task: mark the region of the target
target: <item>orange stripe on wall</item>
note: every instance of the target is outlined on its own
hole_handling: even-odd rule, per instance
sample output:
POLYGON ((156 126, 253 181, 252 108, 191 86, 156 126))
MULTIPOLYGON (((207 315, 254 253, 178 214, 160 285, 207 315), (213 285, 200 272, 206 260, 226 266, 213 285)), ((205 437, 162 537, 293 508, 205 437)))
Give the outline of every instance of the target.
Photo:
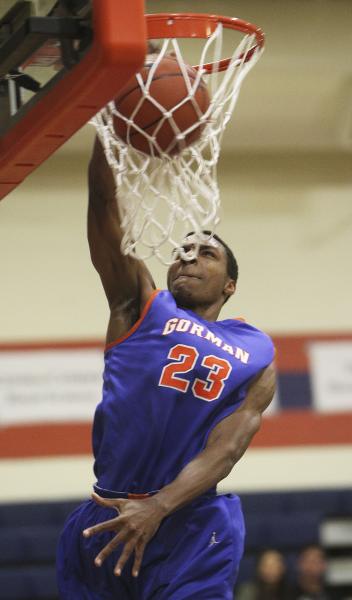
POLYGON ((91 423, 52 423, 48 424, 14 426, 0 429, 0 458, 40 457, 45 456, 58 456, 87 454, 91 453, 91 423))
POLYGON ((352 340, 352 333, 347 333, 343 334, 339 333, 332 333, 328 334, 318 334, 292 335, 276 335, 272 336, 276 350, 276 362, 278 370, 282 372, 305 372, 309 371, 308 351, 308 346, 310 342, 341 341, 352 340))
MULTIPOLYGON (((309 371, 308 355, 308 347, 309 343, 319 341, 352 341, 352 332, 346 333, 339 333, 320 334, 288 335, 273 335, 272 337, 277 351, 276 360, 278 370, 284 372, 305 372, 309 371)), ((28 343, 24 342, 12 343, 0 343, 0 352, 4 351, 8 352, 15 351, 57 350, 97 348, 104 350, 104 342, 101 340, 69 340, 67 341, 47 341, 28 343)))
MULTIPOLYGON (((285 411, 279 415, 264 418, 261 429, 255 437, 251 445, 252 448, 269 447, 331 445, 352 444, 352 413, 330 414, 317 414, 311 411, 285 411)), ((91 423, 61 424, 47 424, 10 427, 0 430, 0 459, 11 458, 57 456, 91 454, 91 423)))
POLYGON ((352 444, 352 412, 346 413, 328 413, 326 414, 318 413, 308 410, 286 410, 279 414, 269 417, 263 419, 262 427, 255 437, 251 445, 253 447, 261 447, 315 445, 331 445, 352 444))

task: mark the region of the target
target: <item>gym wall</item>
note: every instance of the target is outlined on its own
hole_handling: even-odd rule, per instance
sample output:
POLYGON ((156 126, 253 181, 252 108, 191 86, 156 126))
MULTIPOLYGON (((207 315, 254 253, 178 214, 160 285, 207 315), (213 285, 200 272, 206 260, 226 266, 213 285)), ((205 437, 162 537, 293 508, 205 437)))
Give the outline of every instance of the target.
MULTIPOLYGON (((351 55, 350 19, 352 12, 350 0, 329 1, 280 3, 274 0, 235 3, 239 15, 262 25, 268 36, 267 51, 244 85, 233 121, 225 137, 219 172, 224 215, 218 232, 234 250, 239 262, 240 274, 236 296, 224 307, 223 317, 240 316, 273 335, 278 347, 279 389, 270 415, 249 451, 223 485, 223 489, 250 490, 351 487, 352 430, 351 419, 352 326, 351 307, 352 286, 349 263, 352 244, 351 95, 351 67, 346 58, 351 55), (311 353, 311 340, 337 343, 321 364, 320 355, 311 353), (331 381, 325 381, 325 391, 331 382, 336 385, 326 405, 318 399, 322 374, 331 373, 331 381), (331 18, 338 36, 331 41, 331 18)), ((0 203, 0 379, 4 372, 4 352, 32 351, 38 345, 92 345, 99 354, 102 349, 109 310, 98 277, 90 263, 85 231, 87 198, 86 171, 94 132, 87 127, 33 174, 21 187, 0 203)), ((37 428, 34 408, 10 423, 4 378, 0 400, 0 477, 7 483, 0 489, 0 502, 88 496, 93 478, 91 467, 89 421, 93 411, 91 405, 83 421, 67 419, 78 442, 68 444, 68 429, 43 431, 43 421, 37 428)), ((49 426, 61 424, 59 402, 47 405, 49 426)), ((159 288, 164 286, 166 269, 152 260, 149 264, 159 288)), ((169 10, 171 2, 155 0, 148 3, 150 10, 169 10)), ((218 13, 232 14, 232 2, 217 2, 218 13)), ((215 12, 210 1, 194 4, 194 10, 215 12)), ((190 10, 189 2, 178 1, 178 10, 190 10)))
MULTIPOLYGON (((335 335, 345 343, 352 331, 350 309, 351 287, 347 264, 351 245, 349 221, 352 177, 348 169, 348 157, 310 155, 304 156, 247 156, 234 153, 224 155, 220 168, 225 218, 219 232, 231 245, 239 260, 240 274, 237 295, 225 306, 223 317, 243 315, 251 323, 264 329, 278 338, 302 335, 335 335)), ((66 151, 53 158, 30 178, 24 186, 0 204, 1 298, 1 319, 0 342, 4 351, 9 344, 66 343, 103 342, 108 315, 108 309, 98 276, 91 265, 85 231, 87 194, 86 179, 87 154, 66 151)), ((307 444, 291 445, 293 428, 302 426, 289 420, 287 433, 288 445, 253 447, 234 471, 226 486, 235 489, 286 489, 301 487, 347 486, 351 484, 349 462, 352 452, 348 437, 339 439, 338 431, 334 438, 310 444, 314 431, 306 433, 307 444)), ((81 434, 85 438, 72 457, 66 454, 67 443, 64 434, 55 456, 32 457, 30 437, 21 457, 9 452, 11 424, 2 429, 0 436, 6 443, 0 463, 0 474, 10 483, 0 491, 0 500, 87 495, 93 479, 89 454, 89 417, 81 434)), ((165 268, 152 261, 150 265, 159 287, 165 286, 165 268)), ((283 365, 284 370, 295 373, 303 370, 295 363, 297 350, 293 347, 291 356, 293 367, 283 365)), ((342 426, 340 421, 331 423, 330 429, 342 426)), ((33 436, 41 435, 34 429, 33 436)))

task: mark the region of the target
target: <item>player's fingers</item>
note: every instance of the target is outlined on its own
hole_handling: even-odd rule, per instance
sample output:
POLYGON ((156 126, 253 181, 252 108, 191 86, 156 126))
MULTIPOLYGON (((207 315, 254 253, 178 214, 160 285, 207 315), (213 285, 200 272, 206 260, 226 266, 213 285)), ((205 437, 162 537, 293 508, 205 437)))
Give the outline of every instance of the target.
POLYGON ((102 549, 96 557, 94 561, 96 566, 100 567, 108 556, 121 544, 124 542, 122 533, 119 533, 102 549))
POLYGON ((114 572, 115 576, 120 576, 123 568, 125 564, 129 558, 134 549, 136 544, 136 541, 137 540, 133 539, 126 543, 118 561, 115 567, 114 572))
POLYGON ((135 553, 135 557, 133 565, 132 572, 133 577, 138 577, 141 565, 143 559, 144 551, 146 546, 146 542, 141 541, 137 543, 137 544, 134 551, 135 553))
POLYGON ((85 537, 89 537, 96 534, 101 532, 115 530, 119 529, 119 519, 118 517, 114 518, 114 519, 99 523, 91 527, 87 528, 83 531, 83 536, 85 537))

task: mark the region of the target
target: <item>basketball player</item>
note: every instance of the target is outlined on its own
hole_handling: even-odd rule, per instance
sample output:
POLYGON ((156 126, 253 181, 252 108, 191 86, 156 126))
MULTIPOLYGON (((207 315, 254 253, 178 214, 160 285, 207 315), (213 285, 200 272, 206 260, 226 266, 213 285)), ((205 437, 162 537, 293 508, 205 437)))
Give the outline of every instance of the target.
POLYGON ((233 494, 216 496, 216 484, 229 474, 246 449, 260 425, 261 415, 270 402, 274 392, 273 346, 269 337, 253 327, 235 319, 216 321, 222 306, 236 290, 237 264, 230 249, 217 237, 204 236, 198 258, 187 261, 184 254, 193 249, 195 240, 192 234, 185 239, 182 250, 168 271, 168 291, 156 291, 150 274, 143 262, 120 253, 121 230, 112 175, 97 140, 90 165, 89 181, 88 236, 92 261, 101 278, 110 308, 104 375, 103 398, 96 411, 93 430, 96 484, 92 498, 79 507, 68 519, 59 547, 58 572, 60 593, 63 600, 225 600, 233 597, 233 588, 243 550, 244 527, 239 498, 233 494))

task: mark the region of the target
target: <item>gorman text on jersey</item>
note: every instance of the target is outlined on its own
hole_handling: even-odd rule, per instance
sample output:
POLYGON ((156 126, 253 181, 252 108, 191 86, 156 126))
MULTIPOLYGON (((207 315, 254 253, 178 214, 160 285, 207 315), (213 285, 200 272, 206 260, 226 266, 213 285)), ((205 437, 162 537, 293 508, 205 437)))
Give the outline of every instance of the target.
POLYGON ((168 320, 165 324, 162 335, 168 335, 174 331, 196 335, 206 339, 218 347, 232 355, 246 365, 249 359, 249 353, 241 348, 239 347, 230 345, 226 343, 219 337, 215 335, 205 327, 188 319, 174 317, 168 320))

